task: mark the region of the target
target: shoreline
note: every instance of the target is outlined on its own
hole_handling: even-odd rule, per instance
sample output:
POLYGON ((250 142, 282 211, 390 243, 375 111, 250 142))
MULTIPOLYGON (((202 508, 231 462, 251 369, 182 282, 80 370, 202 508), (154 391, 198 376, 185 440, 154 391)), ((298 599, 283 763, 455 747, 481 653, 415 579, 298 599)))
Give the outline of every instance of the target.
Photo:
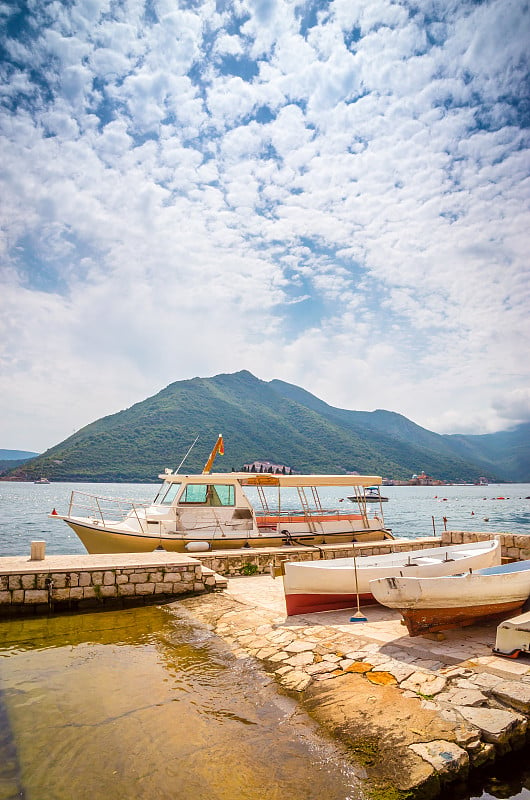
POLYGON ((351 610, 315 613, 286 618, 280 582, 265 575, 230 579, 225 592, 200 598, 185 598, 182 603, 195 617, 223 639, 238 658, 254 657, 277 681, 279 690, 291 694, 326 733, 347 747, 354 762, 362 767, 372 788, 372 798, 415 798, 434 800, 497 761, 501 756, 525 747, 530 741, 530 659, 510 661, 492 655, 490 646, 497 624, 475 626, 471 629, 447 632, 447 637, 409 637, 400 622, 399 615, 381 607, 364 607, 369 623, 350 624, 351 610))
MULTIPOLYGON (((159 551, 150 554, 51 556, 36 561, 26 557, 0 558, 3 571, 0 599, 7 611, 7 603, 26 604, 29 613, 104 608, 148 602, 170 608, 185 608, 229 645, 236 658, 254 658, 277 682, 279 691, 292 695, 326 733, 345 746, 370 781, 372 797, 382 800, 412 798, 431 800, 442 796, 446 786, 453 788, 509 752, 523 748, 530 740, 530 655, 513 660, 493 655, 497 621, 439 633, 410 638, 398 612, 376 605, 362 607, 367 620, 353 622, 350 609, 287 616, 282 580, 273 578, 269 568, 297 553, 291 548, 203 553, 193 557, 159 551)), ((530 541, 526 535, 500 534, 505 560, 525 560, 530 541)), ((432 539, 349 545, 360 553, 433 544, 432 539)), ((492 538, 485 532, 447 531, 437 541, 440 546, 492 538)), ((317 558, 318 552, 299 551, 298 558, 317 558)), ((337 557, 336 547, 326 546, 326 555, 337 557)))

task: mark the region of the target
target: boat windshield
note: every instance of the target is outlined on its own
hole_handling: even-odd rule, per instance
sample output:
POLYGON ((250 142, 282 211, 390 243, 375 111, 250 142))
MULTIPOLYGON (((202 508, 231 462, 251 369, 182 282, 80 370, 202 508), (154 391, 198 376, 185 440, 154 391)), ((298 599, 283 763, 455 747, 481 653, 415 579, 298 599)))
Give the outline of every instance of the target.
POLYGON ((187 504, 217 506, 233 506, 235 501, 234 485, 230 484, 187 484, 178 504, 187 504))
POLYGON ((162 504, 167 505, 171 505, 175 497, 181 487, 181 482, 167 484, 164 482, 161 487, 153 503, 156 505, 162 504))

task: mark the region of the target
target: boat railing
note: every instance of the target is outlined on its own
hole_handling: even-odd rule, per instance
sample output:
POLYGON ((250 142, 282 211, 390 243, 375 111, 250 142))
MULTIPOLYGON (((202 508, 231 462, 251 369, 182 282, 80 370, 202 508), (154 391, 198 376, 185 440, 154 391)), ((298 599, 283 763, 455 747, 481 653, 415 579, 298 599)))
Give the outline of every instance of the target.
POLYGON ((124 498, 113 498, 94 495, 77 490, 73 490, 71 493, 68 516, 78 516, 87 517, 105 524, 105 523, 118 521, 132 514, 137 518, 140 527, 143 527, 138 513, 139 510, 148 507, 150 503, 143 503, 135 500, 124 498))
MULTIPOLYGON (((289 508, 284 506, 280 509, 268 507, 255 512, 257 516, 294 517, 299 517, 303 519, 307 517, 326 516, 357 516, 363 518, 364 516, 360 510, 347 506, 328 508, 323 507, 317 508, 307 507, 302 509, 300 508, 289 508)), ((374 516, 380 516, 374 508, 374 516)))

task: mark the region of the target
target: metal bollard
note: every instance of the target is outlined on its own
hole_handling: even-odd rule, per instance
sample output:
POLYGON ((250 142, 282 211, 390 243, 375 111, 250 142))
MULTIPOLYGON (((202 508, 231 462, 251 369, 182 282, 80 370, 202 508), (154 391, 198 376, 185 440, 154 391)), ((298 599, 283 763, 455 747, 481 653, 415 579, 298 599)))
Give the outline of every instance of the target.
POLYGON ((45 555, 46 541, 31 541, 31 550, 30 561, 39 561, 45 559, 45 555))

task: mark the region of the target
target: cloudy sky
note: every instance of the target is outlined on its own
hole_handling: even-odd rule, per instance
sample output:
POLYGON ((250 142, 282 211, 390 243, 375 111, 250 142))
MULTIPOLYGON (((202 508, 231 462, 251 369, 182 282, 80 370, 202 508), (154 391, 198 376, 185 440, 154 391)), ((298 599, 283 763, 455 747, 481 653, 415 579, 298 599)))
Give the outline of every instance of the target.
POLYGON ((0 2, 1 45, 0 166, 1 266, 0 307, 0 447, 42 451, 93 420, 141 401, 173 381, 247 369, 262 379, 280 378, 308 389, 332 405, 358 410, 389 409, 439 433, 498 431, 530 418, 530 246, 529 69, 530 13, 527 0, 313 0, 35 0, 0 2))

